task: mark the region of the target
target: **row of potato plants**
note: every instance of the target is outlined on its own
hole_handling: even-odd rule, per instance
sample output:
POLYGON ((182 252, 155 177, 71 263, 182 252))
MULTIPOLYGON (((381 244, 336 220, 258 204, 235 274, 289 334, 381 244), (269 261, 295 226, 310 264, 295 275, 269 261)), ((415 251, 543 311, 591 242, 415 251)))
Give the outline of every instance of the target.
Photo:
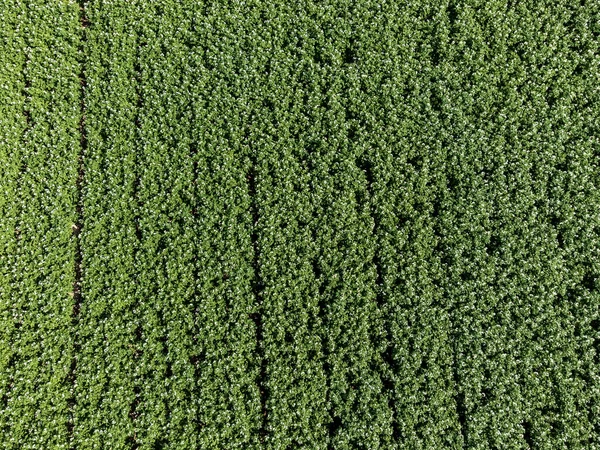
POLYGON ((75 264, 77 248, 77 183, 80 148, 80 31, 79 8, 76 2, 51 3, 40 1, 13 2, 5 0, 2 4, 2 109, 1 194, 2 235, 0 296, 1 300, 0 419, 1 441, 4 448, 34 449, 43 448, 69 448, 72 420, 73 306, 75 295, 75 264))

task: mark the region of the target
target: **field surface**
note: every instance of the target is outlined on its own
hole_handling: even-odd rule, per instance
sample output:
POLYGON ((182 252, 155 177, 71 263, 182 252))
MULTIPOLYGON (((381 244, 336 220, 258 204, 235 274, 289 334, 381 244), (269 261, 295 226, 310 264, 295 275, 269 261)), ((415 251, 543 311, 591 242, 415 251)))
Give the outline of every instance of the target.
POLYGON ((600 2, 596 0, 416 0, 151 0, 0 0, 0 448, 17 450, 298 449, 600 449, 600 2))

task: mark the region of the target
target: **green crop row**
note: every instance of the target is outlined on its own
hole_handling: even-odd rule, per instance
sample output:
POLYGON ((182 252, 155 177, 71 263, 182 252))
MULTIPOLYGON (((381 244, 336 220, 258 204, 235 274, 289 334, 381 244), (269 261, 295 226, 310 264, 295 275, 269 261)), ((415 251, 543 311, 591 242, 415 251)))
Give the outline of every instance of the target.
POLYGON ((138 18, 134 5, 124 2, 109 4, 100 1, 87 3, 83 12, 87 26, 84 31, 85 133, 87 144, 84 160, 82 251, 82 296, 78 324, 78 345, 74 443, 76 448, 132 448, 137 431, 132 420, 139 397, 139 380, 142 372, 139 362, 142 344, 140 337, 144 317, 140 305, 145 300, 138 297, 144 274, 139 272, 138 256, 141 245, 137 236, 139 209, 137 196, 139 173, 143 167, 138 164, 139 131, 136 125, 140 112, 138 106, 138 79, 136 73, 139 39, 134 27, 138 18))
POLYGON ((50 3, 39 1, 3 2, 2 11, 7 15, 3 23, 3 89, 8 90, 4 99, 2 158, 3 177, 2 202, 2 360, 0 372, 2 405, 1 421, 3 448, 68 448, 72 418, 73 380, 73 333, 72 322, 75 285, 77 180, 80 143, 79 125, 80 121, 79 8, 75 2, 50 3))
POLYGON ((252 239, 252 198, 248 181, 249 163, 245 138, 248 112, 248 81, 242 61, 246 31, 238 29, 246 14, 236 2, 210 2, 200 5, 195 2, 188 2, 190 25, 187 55, 182 53, 183 60, 191 59, 191 67, 184 72, 190 85, 193 116, 190 139, 194 168, 194 228, 192 236, 196 245, 195 264, 196 302, 194 339, 198 340, 194 347, 199 412, 197 416, 198 448, 254 448, 258 447, 261 409, 258 381, 260 365, 257 355, 256 324, 254 318, 257 307, 253 288, 255 277, 253 266, 254 250, 252 239))
POLYGON ((256 210, 257 271, 260 281, 261 320, 262 330, 260 353, 265 366, 262 384, 265 407, 264 426, 266 448, 291 448, 309 445, 315 448, 323 448, 327 439, 328 408, 327 401, 327 377, 323 362, 324 345, 322 335, 323 320, 320 313, 316 275, 313 269, 316 247, 311 229, 315 208, 310 189, 311 178, 306 166, 308 156, 307 145, 298 134, 308 123, 297 99, 303 95, 297 84, 293 43, 286 46, 286 23, 298 30, 300 20, 290 13, 293 4, 273 3, 260 5, 258 21, 261 32, 252 37, 254 81, 254 119, 251 123, 249 139, 252 160, 256 210))
POLYGON ((25 39, 24 27, 27 23, 24 9, 18 7, 18 2, 7 2, 2 2, 2 11, 0 23, 2 64, 0 64, 0 73, 3 96, 0 113, 1 140, 0 145, 0 171, 2 175, 0 183, 0 298, 0 432, 7 436, 11 431, 14 414, 11 403, 11 392, 14 385, 14 365, 18 354, 11 341, 17 339, 23 301, 15 302, 15 286, 18 275, 16 271, 18 239, 17 231, 20 219, 19 182, 23 157, 22 138, 29 124, 25 108, 25 78, 24 73, 27 43, 25 39))

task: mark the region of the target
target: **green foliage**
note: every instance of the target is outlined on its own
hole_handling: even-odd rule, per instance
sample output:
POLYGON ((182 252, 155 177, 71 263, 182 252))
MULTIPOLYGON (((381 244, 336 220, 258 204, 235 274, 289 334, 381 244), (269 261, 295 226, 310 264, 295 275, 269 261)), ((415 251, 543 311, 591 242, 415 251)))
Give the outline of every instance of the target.
POLYGON ((72 227, 76 220, 76 203, 77 156, 79 152, 80 87, 78 77, 79 18, 77 5, 72 2, 51 3, 32 1, 2 4, 7 17, 3 22, 3 89, 7 89, 4 105, 2 165, 7 177, 3 180, 2 225, 2 359, 0 375, 1 379, 3 448, 69 448, 68 424, 71 419, 70 402, 73 386, 69 375, 73 356, 73 333, 72 326, 75 244, 72 227))
POLYGON ((28 126, 27 116, 24 112, 25 100, 25 82, 24 69, 26 61, 25 50, 27 46, 25 39, 24 26, 27 22, 24 9, 18 7, 18 2, 3 2, 0 20, 1 46, 0 82, 3 98, 0 114, 0 172, 2 176, 0 182, 0 397, 0 433, 7 435, 10 431, 14 420, 10 392, 14 383, 14 365, 19 352, 11 343, 18 338, 18 329, 21 325, 21 310, 24 302, 15 299, 17 276, 16 270, 20 212, 19 181, 23 157, 22 138, 28 126))
POLYGON ((8 449, 284 449, 600 449, 600 39, 600 7, 597 2, 524 2, 464 0, 408 3, 368 0, 88 1, 1 0, 0 7, 0 297, 0 443, 8 449))
POLYGON ((136 182, 141 166, 137 166, 138 134, 136 126, 138 100, 136 70, 138 37, 132 30, 138 17, 132 4, 109 5, 99 1, 86 4, 85 16, 91 25, 84 30, 85 128, 87 147, 84 155, 85 177, 82 193, 84 222, 81 233, 82 251, 82 296, 78 324, 79 350, 77 360, 77 373, 74 442, 77 449, 107 448, 118 449, 130 448, 137 431, 132 420, 136 412, 134 407, 140 395, 139 381, 142 371, 139 365, 142 343, 139 338, 143 317, 139 307, 145 300, 137 297, 137 287, 151 276, 138 270, 137 257, 140 245, 136 235, 137 219, 136 182))

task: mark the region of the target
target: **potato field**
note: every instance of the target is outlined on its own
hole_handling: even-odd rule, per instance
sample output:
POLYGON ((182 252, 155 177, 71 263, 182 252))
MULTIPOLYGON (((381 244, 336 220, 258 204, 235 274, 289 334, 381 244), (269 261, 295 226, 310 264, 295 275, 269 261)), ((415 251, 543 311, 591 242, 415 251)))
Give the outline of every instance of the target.
POLYGON ((600 449, 600 0, 0 0, 0 448, 14 450, 304 449, 367 450, 549 450, 600 449))

